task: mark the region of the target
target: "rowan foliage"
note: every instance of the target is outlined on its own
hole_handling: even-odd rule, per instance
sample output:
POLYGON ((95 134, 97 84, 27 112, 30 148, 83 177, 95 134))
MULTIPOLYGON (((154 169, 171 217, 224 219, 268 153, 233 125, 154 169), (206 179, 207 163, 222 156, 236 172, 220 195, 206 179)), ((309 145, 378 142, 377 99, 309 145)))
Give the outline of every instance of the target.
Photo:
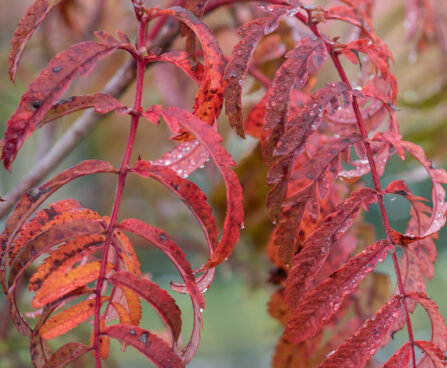
MULTIPOLYGON (((217 122, 224 107, 229 124, 242 139, 250 135, 259 141, 267 177, 255 185, 270 187, 265 203, 274 226, 265 252, 277 271, 270 278, 275 288, 267 309, 285 327, 272 359, 273 368, 328 367, 376 367, 375 354, 399 330, 407 328, 408 340, 382 367, 446 367, 447 328, 435 302, 426 295, 425 279, 434 277, 433 265, 437 256, 434 240, 446 221, 447 204, 443 184, 447 184, 447 171, 433 166, 421 146, 402 139, 397 118, 397 80, 391 70, 392 53, 373 28, 374 0, 328 2, 323 6, 292 0, 268 0, 258 5, 236 0, 178 1, 151 7, 141 0, 130 0, 137 30, 136 35, 95 31, 97 41, 83 40, 54 56, 26 90, 7 124, 1 145, 1 159, 6 170, 13 170, 12 164, 26 140, 45 124, 54 124, 59 118, 86 109, 93 109, 98 116, 113 113, 131 124, 120 167, 101 160, 85 160, 61 172, 46 182, 25 192, 12 211, 1 234, 0 283, 8 300, 11 317, 18 331, 31 339, 30 354, 34 367, 63 367, 86 353, 92 353, 97 367, 108 357, 110 338, 137 349, 157 367, 183 367, 192 361, 199 345, 205 305, 204 295, 213 281, 217 266, 229 259, 244 226, 243 190, 235 171, 236 163, 224 147, 217 122), (164 230, 136 218, 118 220, 126 182, 131 175, 159 182, 184 203, 200 226, 209 254, 205 264, 192 267, 179 240, 164 230), (135 82, 134 106, 128 106, 106 91, 67 97, 76 76, 85 77, 96 71, 101 60, 113 58, 119 49, 127 55, 135 82), (160 250, 175 266, 183 282, 171 282, 171 291, 190 295, 194 322, 188 342, 181 339, 183 323, 180 309, 172 295, 143 274, 133 244, 137 239, 160 250), (146 69, 157 63, 168 63, 178 68, 198 88, 189 108, 176 106, 144 105, 146 69), (80 177, 103 173, 117 180, 111 213, 106 215, 85 207, 74 199, 46 202, 56 191, 80 177), (411 192, 405 180, 392 181, 385 189, 380 181, 392 156, 405 160, 407 154, 418 162, 432 182, 432 205, 411 192), (158 129, 163 121, 177 146, 155 160, 131 159, 140 125, 152 123, 158 129), (221 225, 201 187, 186 178, 209 160, 213 163, 225 188, 225 215, 221 225), (222 52, 217 30, 209 27, 204 16, 218 10, 224 11, 245 6, 249 15, 236 20, 240 39, 227 56, 222 52), (403 196, 411 205, 407 231, 403 234, 391 227, 384 199, 387 194, 403 196), (377 202, 386 237, 371 241, 360 234, 364 213, 377 202), (90 341, 70 342, 52 352, 47 341, 62 336, 89 319, 91 326, 90 341), (431 338, 427 341, 415 340, 411 315, 419 304, 431 322, 431 338), (375 268, 390 256, 397 279, 394 294, 383 292, 375 268), (142 323, 142 303, 149 304, 164 323, 167 334, 148 330, 142 323), (16 297, 23 281, 34 295, 30 305, 37 310, 24 316, 16 297), (253 79, 256 102, 247 115, 244 101, 249 74, 253 79), (338 72, 338 80, 325 80, 319 76, 329 64, 338 72), (344 24, 345 34, 330 34, 333 24, 344 24), (279 48, 281 37, 288 41, 287 47, 279 48), (366 187, 367 177, 372 178, 373 188, 366 187)), ((14 83, 24 49, 38 27, 58 9, 69 24, 66 1, 36 0, 21 17, 11 43, 8 74, 14 83)), ((446 52, 445 31, 436 19, 437 9, 429 2, 407 1, 408 38, 414 40, 418 53, 433 42, 446 52)))

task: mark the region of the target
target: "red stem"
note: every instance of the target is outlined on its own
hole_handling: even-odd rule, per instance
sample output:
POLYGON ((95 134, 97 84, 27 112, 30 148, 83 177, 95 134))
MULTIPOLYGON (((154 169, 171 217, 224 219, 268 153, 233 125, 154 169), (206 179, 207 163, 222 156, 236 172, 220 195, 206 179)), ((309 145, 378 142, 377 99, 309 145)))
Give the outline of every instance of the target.
MULTIPOLYGON (((378 202, 382 220, 388 241, 394 245, 391 228, 389 220, 384 203, 383 196, 384 193, 380 182, 380 178, 378 174, 367 132, 356 96, 353 96, 352 105, 356 119, 368 160, 371 172, 374 187, 377 193, 378 202)), ((414 336, 409 312, 406 300, 406 293, 403 281, 397 256, 395 250, 390 251, 396 276, 399 292, 403 299, 403 303, 409 339, 411 344, 411 348, 413 368, 416 368, 416 358, 414 346, 414 336)), ((309 22, 310 18, 301 13, 297 13, 296 17, 310 28, 314 35, 323 40, 336 69, 342 81, 352 90, 352 86, 340 62, 338 55, 332 47, 321 34, 315 24, 309 22)))
MULTIPOLYGON (((108 255, 110 248, 113 232, 117 224, 116 221, 119 210, 126 178, 129 168, 129 164, 136 136, 140 115, 143 88, 145 65, 145 58, 141 57, 136 60, 137 69, 136 82, 136 91, 133 109, 131 116, 131 125, 125 152, 120 169, 114 203, 108 226, 103 252, 100 270, 96 287, 96 300, 94 318, 94 341, 93 346, 95 353, 96 367, 101 368, 101 358, 99 353, 100 335, 100 327, 101 291, 104 284, 108 255)), ((138 22, 138 29, 137 50, 145 45, 146 31, 146 20, 137 14, 138 22)))

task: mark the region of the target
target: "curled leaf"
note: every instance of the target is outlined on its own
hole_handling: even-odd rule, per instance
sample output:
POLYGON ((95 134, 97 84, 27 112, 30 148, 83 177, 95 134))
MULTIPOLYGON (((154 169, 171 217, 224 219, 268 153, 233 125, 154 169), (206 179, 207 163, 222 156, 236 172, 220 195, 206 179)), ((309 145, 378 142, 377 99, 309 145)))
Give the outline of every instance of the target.
POLYGON ((108 278, 111 283, 115 285, 124 286, 128 288, 140 296, 155 308, 167 326, 171 329, 174 342, 176 342, 180 336, 181 326, 181 313, 176 303, 168 293, 160 288, 151 281, 128 272, 117 272, 108 278))
POLYGON ((118 339, 125 343, 130 345, 145 355, 158 368, 183 368, 184 366, 182 360, 171 347, 153 333, 133 325, 118 324, 109 327, 102 331, 102 334, 118 339))
POLYGON ((88 352, 90 349, 89 347, 81 343, 77 342, 69 342, 61 347, 50 356, 47 367, 50 368, 60 368, 64 367, 75 359, 88 352))
POLYGON ((7 128, 5 132, 5 140, 2 153, 2 158, 5 168, 9 169, 11 164, 16 156, 17 152, 31 133, 36 129, 53 105, 63 94, 77 74, 84 76, 88 75, 94 68, 99 61, 114 52, 118 47, 117 45, 106 45, 102 43, 91 41, 86 41, 75 45, 57 55, 51 60, 46 68, 41 71, 39 75, 30 85, 25 93, 22 97, 17 109, 7 123, 7 128))
POLYGON ((196 117, 188 112, 177 108, 163 108, 160 112, 173 132, 177 132, 180 127, 192 133, 208 151, 215 164, 221 173, 225 183, 226 188, 227 208, 224 225, 224 230, 218 245, 208 261, 200 270, 204 270, 216 266, 224 261, 231 253, 238 240, 240 229, 243 223, 242 189, 235 173, 231 168, 235 163, 231 157, 219 143, 223 140, 212 128, 196 117))
POLYGON ((11 49, 9 57, 9 74, 11 81, 14 81, 18 65, 24 50, 29 40, 35 31, 48 14, 61 0, 36 0, 26 11, 24 16, 20 20, 18 24, 13 37, 10 43, 11 45, 11 49))
POLYGON ((74 96, 61 100, 55 103, 43 118, 40 126, 47 123, 76 111, 89 108, 94 108, 95 112, 101 114, 105 114, 115 110, 119 112, 125 112, 126 107, 120 103, 117 99, 105 93, 97 93, 97 94, 74 96))

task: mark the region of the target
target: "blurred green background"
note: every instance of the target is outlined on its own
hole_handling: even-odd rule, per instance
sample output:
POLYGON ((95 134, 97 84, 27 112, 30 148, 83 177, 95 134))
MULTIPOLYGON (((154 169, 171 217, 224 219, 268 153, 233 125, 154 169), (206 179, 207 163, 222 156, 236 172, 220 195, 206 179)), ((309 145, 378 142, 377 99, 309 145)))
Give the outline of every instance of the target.
MULTIPOLYGON (((262 201, 267 189, 263 183, 265 172, 262 166, 243 160, 257 148, 255 139, 241 140, 227 126, 227 122, 223 114, 218 129, 225 138, 225 145, 240 164, 257 170, 240 172, 248 181, 251 177, 259 186, 249 185, 256 193, 247 193, 246 208, 250 208, 250 223, 257 224, 254 230, 247 226, 233 256, 218 269, 216 279, 207 293, 201 344, 190 368, 268 367, 274 347, 282 330, 278 323, 267 315, 266 303, 273 289, 267 282, 270 266, 263 251, 270 229, 262 201)), ((375 26, 395 56, 395 62, 392 68, 399 82, 399 119, 404 138, 422 145, 436 166, 446 168, 447 108, 447 76, 444 56, 439 48, 432 46, 416 57, 413 44, 404 39, 404 10, 402 2, 381 1, 377 1, 375 26)), ((20 66, 16 86, 10 84, 7 74, 8 44, 17 21, 31 1, 0 2, 0 85, 0 127, 2 131, 26 87, 50 58, 73 42, 85 37, 83 32, 89 23, 79 15, 88 12, 91 5, 84 1, 66 1, 68 8, 50 17, 32 39, 20 66)), ((120 218, 135 217, 165 229, 181 244, 194 268, 199 266, 206 260, 206 250, 199 227, 183 204, 160 185, 130 176, 120 214, 120 218)), ((107 116, 95 129, 57 168, 55 172, 88 158, 106 159, 118 166, 123 152, 129 124, 127 118, 107 116)), ((73 121, 71 116, 41 129, 28 140, 20 152, 10 174, 0 170, 0 196, 5 195, 31 168, 73 121)), ((171 67, 158 66, 147 71, 143 105, 161 103, 190 107, 195 87, 171 67)), ((81 179, 64 187, 51 199, 73 198, 104 215, 109 214, 115 187, 109 176, 95 176, 81 179)), ((384 186, 393 180, 405 178, 416 195, 431 197, 431 185, 425 173, 412 161, 401 161, 395 157, 390 163, 382 180, 384 186)), ((165 128, 142 123, 134 154, 145 159, 156 159, 173 145, 167 141, 168 133, 165 128)), ((143 272, 150 273, 152 280, 169 290, 169 281, 178 280, 174 267, 157 251, 137 245, 143 272)), ((10 327, 7 339, 0 339, 0 368, 29 367, 28 341, 10 327)), ((443 229, 437 242, 439 254, 435 279, 428 283, 428 293, 438 304, 442 313, 447 315, 447 250, 445 246, 447 234, 443 229)), ((127 1, 111 0, 105 2, 105 14, 95 29, 102 28, 112 32, 116 27, 131 35, 136 31, 127 1)), ((101 63, 99 72, 85 80, 77 79, 66 95, 98 91, 126 59, 123 53, 101 63)), ((207 164, 191 177, 214 202, 218 217, 222 218, 224 207, 220 206, 220 178, 212 166, 207 164)), ((129 347, 125 354, 119 352, 119 343, 112 343, 112 358, 104 365, 110 367, 147 367, 151 364, 129 347)), ((408 218, 408 207, 404 201, 387 199, 387 206, 393 226, 402 231, 408 218)), ((191 307, 187 296, 174 295, 183 312, 184 326, 183 340, 187 340, 191 327, 191 307)), ((416 327, 416 338, 427 337, 430 332, 429 321, 418 309, 413 320, 416 327)), ((366 215, 366 220, 375 226, 378 238, 384 236, 378 209, 374 206, 366 215)), ((397 349, 406 338, 404 331, 376 356, 380 361, 397 349)), ((223 29, 219 34, 224 52, 228 55, 236 39, 234 32, 223 29)), ((155 330, 163 326, 153 313, 146 307, 142 326, 155 330)), ((228 20, 226 10, 206 20, 217 27, 228 20)), ((324 70, 320 77, 323 82, 337 80, 332 70, 324 70)), ((122 99, 123 103, 130 105, 133 99, 132 86, 122 99)), ((389 260, 380 266, 380 271, 393 273, 389 260)), ((25 293, 22 302, 26 311, 32 296, 25 293)), ((74 330, 81 336, 88 336, 88 328, 80 327, 74 330)), ((0 304, 5 312, 5 298, 0 295, 0 304)), ((4 313, 2 324, 8 323, 4 313)))

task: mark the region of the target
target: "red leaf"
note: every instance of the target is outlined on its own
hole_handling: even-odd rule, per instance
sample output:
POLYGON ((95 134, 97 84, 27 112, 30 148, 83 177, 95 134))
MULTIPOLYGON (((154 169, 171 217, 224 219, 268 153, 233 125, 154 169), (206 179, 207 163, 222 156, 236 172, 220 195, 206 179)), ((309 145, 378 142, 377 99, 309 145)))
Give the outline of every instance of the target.
MULTIPOLYGON (((324 107, 329 103, 337 104, 337 99, 340 94, 349 99, 349 96, 345 96, 348 90, 346 85, 341 82, 324 87, 312 95, 309 101, 305 103, 301 111, 288 122, 289 127, 286 131, 284 136, 274 154, 281 157, 271 166, 266 180, 269 185, 275 184, 268 195, 267 202, 267 206, 271 211, 271 216, 274 221, 277 221, 288 189, 288 184, 291 178, 294 164, 298 156, 304 149, 309 138, 315 131, 322 120, 324 107)), ((355 134, 348 137, 335 141, 339 142, 339 146, 345 147, 341 151, 347 148, 348 144, 352 144, 360 138, 355 134)), ((334 157, 330 146, 326 155, 320 157, 327 160, 327 164, 332 164, 334 160, 339 163, 338 155, 342 152, 338 152, 334 157)), ((318 172, 322 174, 326 172, 318 167, 318 172)), ((308 173, 309 178, 311 178, 312 173, 308 173)), ((318 211, 315 211, 318 217, 318 211)))
POLYGON ((172 330, 173 342, 177 341, 180 335, 181 327, 182 323, 180 310, 174 300, 166 291, 161 289, 154 283, 148 280, 128 272, 117 272, 107 279, 114 285, 126 287, 133 291, 154 307, 168 327, 172 330))
MULTIPOLYGON (((415 345, 425 352, 429 362, 433 363, 428 367, 438 368, 445 368, 447 365, 447 361, 445 360, 444 351, 442 350, 431 342, 425 341, 415 341, 415 345)), ((424 366, 424 368, 428 366, 424 366)))
POLYGON ((161 339, 148 331, 138 327, 131 325, 118 324, 107 328, 101 333, 120 340, 125 343, 130 345, 145 355, 158 368, 183 368, 184 365, 180 357, 161 339))
POLYGON ((409 294, 410 298, 417 301, 425 310, 430 320, 432 327, 431 342, 439 347, 442 351, 447 351, 447 327, 443 316, 439 311, 436 303, 430 299, 423 293, 418 292, 409 294))
POLYGON ((328 104, 332 111, 336 109, 340 106, 338 98, 340 95, 343 100, 343 105, 346 106, 351 103, 351 93, 347 85, 341 82, 336 83, 330 83, 316 92, 311 96, 310 100, 305 103, 301 110, 296 115, 291 117, 288 123, 288 128, 285 133, 285 137, 275 151, 274 155, 284 155, 293 152, 301 153, 308 138, 318 127, 321 122, 324 109, 328 104))
POLYGON ((193 15, 184 9, 179 7, 171 7, 173 8, 162 10, 158 10, 156 14, 163 15, 170 15, 176 17, 190 28, 200 40, 204 53, 205 62, 203 79, 195 100, 194 107, 194 115, 208 124, 208 125, 213 126, 221 111, 223 98, 223 75, 225 64, 225 60, 221 50, 215 37, 209 27, 193 15))
MULTIPOLYGON (((204 15, 205 9, 210 0, 186 0, 182 7, 189 11, 199 19, 204 15)), ((181 35, 187 37, 186 42, 186 48, 189 54, 195 57, 196 43, 194 33, 188 28, 184 25, 182 25, 181 30, 181 35)))
POLYGON ((378 199, 375 191, 365 188, 355 192, 338 207, 336 211, 332 213, 319 223, 319 227, 307 238, 303 248, 292 260, 292 269, 289 273, 285 291, 285 301, 291 309, 295 309, 301 299, 325 261, 333 244, 351 227, 354 220, 360 211, 361 207, 367 207, 378 199))
POLYGON ((243 125, 242 106, 241 96, 243 83, 246 78, 249 64, 256 46, 260 39, 265 35, 272 32, 278 27, 280 13, 275 16, 257 19, 245 24, 238 28, 238 34, 243 38, 233 48, 231 61, 230 59, 225 70, 224 78, 226 82, 224 95, 225 101, 225 111, 229 118, 230 124, 241 137, 245 138, 243 125))
POLYGON ((375 268, 376 264, 384 259, 389 245, 388 241, 384 240, 379 240, 368 247, 330 276, 332 277, 317 286, 314 290, 307 294, 294 312, 284 332, 284 337, 290 342, 294 343, 301 342, 316 335, 327 321, 333 316, 340 307, 345 296, 351 294, 363 278, 375 268))
POLYGON ((11 47, 11 51, 9 57, 9 74, 11 81, 15 80, 16 71, 25 47, 34 32, 52 9, 55 6, 61 1, 59 0, 36 0, 31 6, 26 9, 26 13, 20 20, 18 24, 13 37, 10 43, 11 47))
MULTIPOLYGON (((205 293, 214 279, 216 268, 211 268, 207 270, 203 273, 203 274, 197 277, 196 278, 196 283, 198 288, 201 293, 205 293)), ((171 282, 170 285, 171 289, 179 293, 186 294, 188 293, 186 285, 182 283, 171 282)))
POLYGON ((88 75, 100 60, 109 55, 119 47, 91 41, 87 41, 75 45, 57 55, 50 61, 48 65, 31 84, 23 96, 17 109, 8 122, 5 134, 5 142, 2 153, 2 158, 5 168, 9 169, 11 164, 20 148, 29 135, 34 131, 55 102, 60 98, 78 73, 82 76, 88 75))
POLYGON ((370 60, 376 65, 386 83, 390 85, 392 93, 390 101, 393 105, 396 101, 397 89, 397 82, 395 76, 391 72, 389 68, 389 62, 392 61, 392 55, 385 44, 380 39, 376 38, 374 42, 368 39, 360 39, 349 42, 342 51, 343 54, 351 53, 354 49, 357 53, 361 52, 369 56, 370 60))
POLYGON ((227 208, 223 233, 218 245, 208 262, 200 269, 203 270, 216 266, 224 261, 232 252, 234 247, 238 240, 240 228, 243 224, 242 189, 235 173, 231 168, 235 163, 231 157, 220 144, 222 138, 209 126, 188 112, 177 108, 170 107, 161 110, 161 114, 173 131, 177 131, 179 126, 192 133, 208 151, 210 155, 223 177, 226 188, 227 208))
POLYGON ((402 148, 404 149, 416 158, 424 167, 431 178, 433 187, 432 196, 433 207, 430 222, 427 227, 421 235, 422 236, 428 236, 439 231, 446 222, 447 204, 445 200, 445 192, 441 184, 447 184, 447 173, 442 169, 437 169, 433 168, 432 163, 426 158, 425 153, 421 147, 411 142, 402 141, 401 144, 402 148))
POLYGON ((354 368, 363 367, 367 361, 371 358, 382 345, 383 341, 386 337, 389 330, 400 314, 402 300, 399 296, 395 296, 387 303, 372 317, 349 339, 342 345, 319 367, 324 368, 354 368))
POLYGON ((177 176, 173 171, 168 168, 162 166, 152 165, 150 162, 139 160, 132 169, 132 171, 144 177, 150 177, 162 183, 184 201, 191 211, 199 223, 207 240, 209 251, 213 252, 217 245, 218 232, 214 217, 211 208, 208 204, 206 195, 200 189, 197 185, 190 181, 177 176))
POLYGON ((344 21, 362 29, 362 31, 366 33, 368 37, 375 41, 377 38, 375 35, 371 20, 365 12, 357 7, 334 6, 328 9, 324 14, 325 19, 332 20, 330 19, 335 19, 344 21))
POLYGON ((54 353, 49 357, 47 368, 60 368, 64 367, 69 363, 87 352, 91 350, 88 346, 78 342, 69 342, 61 347, 54 353))
POLYGON ((317 71, 327 58, 327 52, 323 41, 319 38, 305 38, 300 40, 296 48, 290 51, 286 55, 286 60, 277 71, 271 87, 268 93, 268 98, 266 104, 263 151, 267 163, 271 163, 273 152, 283 131, 284 132, 287 119, 287 114, 289 103, 289 95, 293 86, 297 89, 302 88, 307 81, 309 75, 317 71))
MULTIPOLYGON (((137 162, 132 170, 138 174, 145 177, 151 177, 165 185, 185 202, 198 221, 203 231, 206 238, 210 255, 212 255, 218 244, 218 232, 214 217, 211 208, 206 201, 207 199, 203 192, 195 184, 176 175, 170 169, 160 166, 152 165, 148 162, 141 160, 137 162)), ((214 279, 215 269, 210 269, 196 279, 200 291, 204 293, 214 279)), ((171 283, 172 289, 178 292, 187 293, 187 286, 177 283, 171 283)))
POLYGON ((164 166, 168 167, 177 173, 181 177, 185 178, 205 163, 209 159, 209 154, 205 147, 203 147, 197 139, 187 142, 181 142, 177 147, 166 153, 159 159, 152 161, 154 165, 164 166))
POLYGON ((113 97, 105 93, 98 93, 96 94, 78 96, 74 96, 59 101, 54 104, 44 117, 39 126, 47 123, 76 111, 89 108, 94 108, 96 113, 105 114, 117 109, 120 112, 125 112, 126 107, 113 97))
POLYGON ((408 368, 408 365, 410 361, 411 355, 411 343, 407 343, 404 345, 391 356, 384 364, 382 368, 408 368))
POLYGON ((318 148, 315 152, 311 152, 298 156, 292 166, 290 155, 280 160, 270 168, 267 178, 267 183, 274 185, 267 197, 267 205, 270 209, 272 218, 279 222, 275 235, 275 242, 280 248, 279 253, 284 262, 289 263, 296 250, 296 244, 300 230, 299 225, 306 214, 311 221, 315 222, 320 214, 320 201, 327 196, 332 184, 341 168, 341 155, 360 139, 359 135, 354 134, 344 138, 337 138, 326 140, 317 137, 316 141, 311 143, 318 148), (289 176, 283 176, 285 171, 290 171, 289 176))
POLYGON ((200 327, 202 322, 201 311, 205 304, 203 296, 200 292, 195 282, 191 267, 187 261, 183 252, 169 237, 166 233, 154 227, 144 223, 136 219, 126 219, 118 226, 123 230, 131 232, 147 240, 153 244, 166 254, 176 267, 181 275, 185 283, 193 305, 194 319, 194 323, 191 338, 183 353, 183 360, 187 363, 191 360, 197 350, 200 337, 200 327))
POLYGON ((188 53, 184 51, 171 51, 157 55, 151 55, 146 59, 150 62, 154 62, 158 61, 171 63, 171 64, 175 65, 185 72, 186 75, 199 85, 203 79, 204 75, 204 68, 201 63, 197 63, 194 65, 191 64, 191 61, 188 53))

